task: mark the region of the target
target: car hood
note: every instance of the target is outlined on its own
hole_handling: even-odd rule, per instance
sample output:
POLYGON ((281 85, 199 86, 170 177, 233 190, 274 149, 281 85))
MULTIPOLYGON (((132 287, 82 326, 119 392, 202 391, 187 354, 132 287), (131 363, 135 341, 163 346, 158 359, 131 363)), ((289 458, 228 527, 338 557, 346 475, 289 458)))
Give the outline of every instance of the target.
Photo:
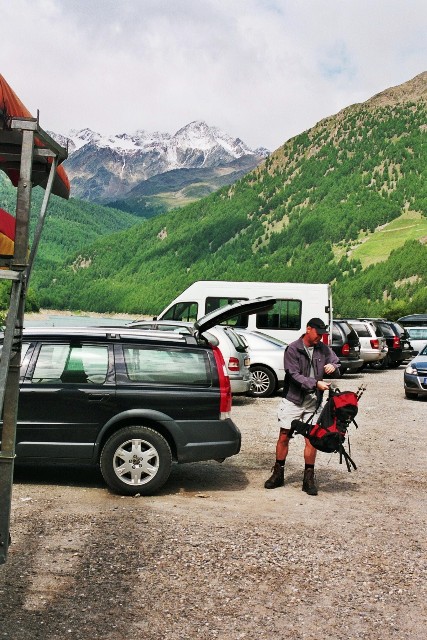
POLYGON ((202 333, 217 325, 241 314, 252 314, 261 311, 266 311, 276 304, 277 299, 270 297, 262 297, 251 300, 245 300, 237 303, 224 306, 217 309, 209 313, 197 320, 194 324, 195 329, 200 333, 202 333))
POLYGON ((427 355, 423 354, 424 355, 418 356, 410 362, 410 365, 417 369, 426 370, 427 370, 427 355))

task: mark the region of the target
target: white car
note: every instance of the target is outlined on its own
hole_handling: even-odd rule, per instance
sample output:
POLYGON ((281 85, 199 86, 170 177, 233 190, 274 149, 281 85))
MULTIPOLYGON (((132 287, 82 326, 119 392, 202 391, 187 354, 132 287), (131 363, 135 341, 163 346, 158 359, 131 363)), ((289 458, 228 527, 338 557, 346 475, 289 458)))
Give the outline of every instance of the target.
POLYGON ((389 351, 384 337, 377 335, 375 328, 372 322, 353 319, 346 319, 347 323, 355 330, 359 338, 360 346, 360 357, 362 358, 363 362, 361 369, 368 365, 380 366, 389 351))
POLYGON ((287 344, 276 338, 258 331, 251 331, 235 328, 235 332, 239 334, 247 345, 250 357, 250 368, 252 379, 251 386, 249 392, 253 397, 266 397, 270 396, 281 387, 283 386, 285 373, 284 368, 284 354, 287 347, 287 344))
POLYGON ((404 327, 409 335, 409 340, 413 350, 411 355, 417 355, 423 348, 427 343, 427 326, 417 326, 419 327, 411 326, 404 327))

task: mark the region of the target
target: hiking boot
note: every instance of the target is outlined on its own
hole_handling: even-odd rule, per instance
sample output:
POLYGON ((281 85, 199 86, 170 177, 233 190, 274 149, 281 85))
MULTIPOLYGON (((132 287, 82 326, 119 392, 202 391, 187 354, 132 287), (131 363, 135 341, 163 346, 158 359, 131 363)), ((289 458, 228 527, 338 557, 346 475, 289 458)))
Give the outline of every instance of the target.
POLYGON ((317 495, 318 491, 317 486, 315 480, 314 469, 310 468, 304 471, 304 475, 302 489, 304 491, 309 495, 317 495))
POLYGON ((270 478, 265 482, 264 487, 267 489, 273 489, 284 485, 284 466, 280 466, 280 464, 276 462, 272 469, 272 474, 270 478))

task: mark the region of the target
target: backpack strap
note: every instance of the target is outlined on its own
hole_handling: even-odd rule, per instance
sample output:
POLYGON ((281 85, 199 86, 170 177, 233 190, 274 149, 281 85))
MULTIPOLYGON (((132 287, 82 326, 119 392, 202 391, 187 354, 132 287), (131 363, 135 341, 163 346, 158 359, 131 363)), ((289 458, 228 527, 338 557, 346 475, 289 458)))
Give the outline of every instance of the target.
POLYGON ((298 420, 293 420, 291 423, 291 427, 288 433, 288 437, 289 439, 293 438, 294 433, 300 434, 305 436, 305 432, 307 431, 307 425, 310 425, 317 410, 317 406, 315 410, 307 420, 303 422, 298 420))
POLYGON ((342 464, 343 457, 346 464, 348 472, 351 472, 351 466, 356 470, 357 470, 357 466, 356 465, 350 456, 345 450, 343 446, 344 445, 340 445, 339 452, 338 450, 340 457, 340 464, 342 464))

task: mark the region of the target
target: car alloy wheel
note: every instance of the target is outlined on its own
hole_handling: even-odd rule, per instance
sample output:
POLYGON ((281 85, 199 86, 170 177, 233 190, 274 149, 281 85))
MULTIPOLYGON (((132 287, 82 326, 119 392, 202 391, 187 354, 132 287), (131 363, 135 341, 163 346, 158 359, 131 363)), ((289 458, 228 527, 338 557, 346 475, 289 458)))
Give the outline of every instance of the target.
POLYGON ((251 386, 249 392, 249 394, 255 397, 267 397, 272 395, 276 388, 276 380, 273 372, 266 367, 260 365, 256 365, 250 368, 251 374, 251 386))
POLYGON ((124 495, 150 495, 162 486, 168 479, 170 472, 172 459, 170 447, 164 437, 153 429, 142 426, 132 426, 120 429, 109 438, 102 451, 100 460, 101 472, 107 484, 115 491, 124 495))

